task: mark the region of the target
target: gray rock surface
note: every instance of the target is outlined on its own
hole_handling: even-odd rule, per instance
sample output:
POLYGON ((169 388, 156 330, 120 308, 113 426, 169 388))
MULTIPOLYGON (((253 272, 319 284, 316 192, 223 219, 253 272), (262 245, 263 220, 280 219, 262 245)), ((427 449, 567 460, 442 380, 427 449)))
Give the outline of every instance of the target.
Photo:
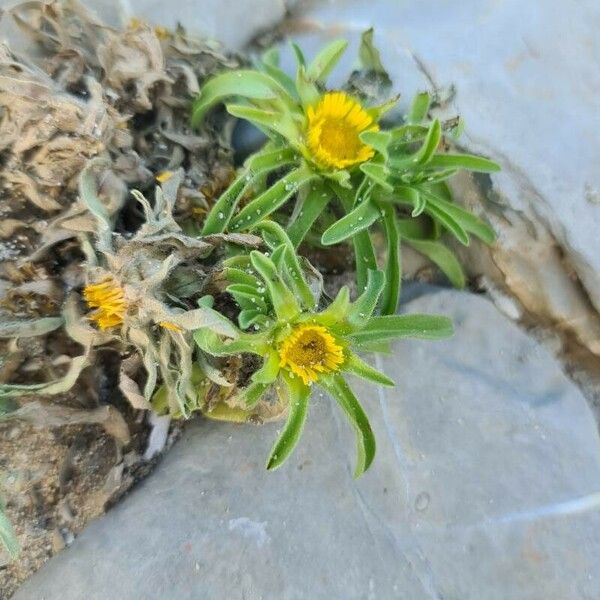
POLYGON ((587 402, 562 373, 558 362, 481 297, 443 290, 411 301, 407 311, 444 313, 455 318, 457 334, 445 342, 406 341, 397 345, 393 356, 377 358, 378 365, 399 382, 397 388, 384 391, 353 381, 378 435, 378 454, 371 470, 359 481, 352 480, 353 438, 331 399, 315 394, 305 435, 291 460, 276 473, 265 473, 263 463, 278 426, 232 426, 196 421, 156 471, 117 507, 87 528, 71 547, 54 558, 16 593, 15 600, 125 599, 298 600, 410 599, 467 600, 595 600, 600 597, 600 441, 587 402))
POLYGON ((474 274, 481 274, 516 297, 521 306, 541 320, 557 323, 560 329, 572 331, 587 348, 600 355, 600 237, 597 231, 600 218, 600 37, 597 33, 600 22, 600 4, 594 0, 548 0, 525 3, 519 0, 467 0, 457 3, 440 0, 413 2, 406 0, 332 0, 317 3, 285 28, 311 54, 330 38, 347 37, 353 42, 332 83, 342 84, 355 58, 360 32, 374 25, 376 41, 397 91, 403 94, 405 107, 416 90, 456 88, 456 96, 445 109, 446 116, 461 114, 468 124, 464 141, 469 150, 491 156, 502 164, 503 172, 475 182, 463 180, 458 199, 484 211, 500 234, 499 240, 490 255, 477 245, 462 254, 474 274))

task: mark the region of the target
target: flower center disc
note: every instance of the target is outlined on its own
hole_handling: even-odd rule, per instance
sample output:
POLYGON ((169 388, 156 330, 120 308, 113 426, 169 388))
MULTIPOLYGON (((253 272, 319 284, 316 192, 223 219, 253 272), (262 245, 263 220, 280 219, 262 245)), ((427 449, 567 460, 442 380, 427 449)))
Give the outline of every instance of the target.
POLYGON ((294 329, 292 333, 285 339, 280 348, 280 366, 285 367, 302 378, 306 385, 318 380, 319 374, 338 370, 343 360, 343 349, 325 327, 314 325, 301 325, 294 329))

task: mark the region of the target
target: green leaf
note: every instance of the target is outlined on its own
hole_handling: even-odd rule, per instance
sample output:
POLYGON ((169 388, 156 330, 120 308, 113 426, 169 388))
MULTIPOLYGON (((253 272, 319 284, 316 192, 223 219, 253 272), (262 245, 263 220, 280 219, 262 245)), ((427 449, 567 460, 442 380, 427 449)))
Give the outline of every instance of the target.
POLYGON ((400 95, 396 95, 383 103, 366 108, 366 111, 376 123, 383 117, 383 115, 393 108, 398 102, 400 98, 400 95))
POLYGON ((301 436, 307 416, 309 400, 311 389, 307 386, 297 377, 293 378, 288 374, 284 374, 283 376, 289 390, 289 411, 288 418, 283 430, 272 449, 267 462, 267 470, 274 470, 280 467, 293 451, 301 436))
POLYGON ((241 269, 236 268, 232 267, 226 267, 224 270, 224 275, 227 280, 232 284, 240 284, 249 285, 255 287, 259 284, 258 279, 252 275, 241 269))
POLYGON ((455 236, 459 242, 466 246, 469 246, 469 238, 467 233, 459 222, 448 211, 431 201, 431 197, 427 196, 428 201, 425 210, 429 214, 455 236))
POLYGON ((329 227, 323 234, 321 240, 322 244, 327 245, 333 245, 353 236, 366 229, 381 217, 381 211, 370 199, 366 199, 357 206, 346 215, 329 227))
POLYGON ((298 44, 290 40, 290 46, 295 56, 298 67, 306 67, 306 60, 302 51, 298 44))
POLYGON ((395 382, 384 374, 377 370, 354 354, 350 353, 342 368, 347 371, 378 384, 391 387, 395 386, 395 382))
POLYGON ((385 267, 385 286, 383 290, 381 309, 382 314, 393 314, 396 312, 400 298, 401 288, 401 256, 400 239, 395 208, 393 205, 389 205, 382 209, 383 219, 386 235, 386 245, 387 249, 385 267))
POLYGON ((260 182, 266 174, 275 169, 280 169, 293 163, 296 159, 296 153, 292 148, 286 147, 273 149, 270 144, 268 149, 255 154, 246 161, 245 169, 222 195, 208 214, 202 230, 202 236, 225 231, 240 200, 246 193, 260 182))
POLYGON ((375 251, 368 231, 363 231, 352 237, 356 268, 356 283, 358 291, 364 289, 367 284, 369 270, 377 271, 377 263, 375 255, 375 251))
POLYGON ((415 95, 412 102, 408 115, 408 121, 412 124, 419 124, 423 122, 427 116, 431 102, 431 98, 429 92, 422 92, 415 95))
POLYGON ((286 286, 272 261, 261 253, 257 251, 251 251, 250 256, 252 265, 264 281, 267 288, 276 314, 279 320, 285 321, 289 321, 299 314, 300 310, 299 304, 290 289, 286 286))
POLYGON ((426 191, 429 211, 432 207, 452 218, 462 229, 474 235, 483 241, 489 244, 494 242, 496 238, 494 230, 488 225, 471 213, 465 210, 453 203, 443 199, 426 191))
POLYGON ((331 72, 336 66, 348 45, 346 40, 340 39, 330 43, 320 51, 308 67, 306 71, 306 75, 310 81, 324 83, 331 72))
POLYGON ((348 286, 342 286, 333 302, 325 309, 319 313, 315 318, 316 322, 324 326, 330 326, 344 320, 350 307, 350 298, 348 286))
POLYGON ((274 350, 270 350, 267 355, 261 368, 253 374, 252 381, 257 383, 266 384, 272 383, 278 376, 280 369, 280 363, 279 354, 274 350))
POLYGON ((266 242, 273 251, 278 245, 284 249, 282 256, 283 264, 289 276, 289 283, 292 290, 300 299, 305 307, 312 310, 315 306, 315 299, 302 270, 295 250, 287 234, 281 226, 273 221, 263 221, 256 226, 261 231, 266 242))
POLYGON ((385 190, 389 192, 393 191, 393 186, 388 180, 389 173, 384 165, 370 162, 367 162, 360 165, 360 170, 368 177, 385 190))
POLYGON ((387 131, 365 131, 359 135, 360 140, 373 148, 387 159, 388 155, 388 147, 391 141, 391 134, 387 131))
POLYGON ((385 276, 382 271, 374 270, 369 270, 366 287, 363 292, 351 306, 347 314, 347 318, 348 322, 357 327, 362 327, 366 325, 374 311, 385 284, 385 276))
POLYGON ((316 104, 319 100, 320 94, 315 84, 307 75, 304 67, 300 66, 297 71, 296 78, 296 88, 303 106, 310 106, 316 104))
POLYGON ((227 287, 226 291, 232 295, 237 300, 240 298, 249 300, 251 308, 258 309, 263 311, 267 311, 267 305, 262 295, 258 293, 256 287, 244 284, 233 284, 227 287))
POLYGON ((441 125, 438 119, 435 119, 432 123, 423 144, 413 159, 413 162, 422 165, 426 164, 430 161, 437 149, 442 135, 441 125))
POLYGON ((249 328, 257 322, 260 318, 265 316, 263 311, 259 309, 255 308, 246 308, 243 310, 241 310, 238 316, 238 322, 241 329, 245 330, 249 328))
POLYGON ((374 33, 373 26, 361 34, 361 41, 359 49, 359 58, 362 68, 368 71, 372 71, 384 76, 387 81, 389 81, 389 76, 381 61, 379 50, 375 46, 373 41, 374 33))
POLYGON ((280 207, 305 184, 315 177, 315 173, 306 168, 300 168, 290 172, 267 190, 244 207, 237 216, 232 219, 231 224, 231 229, 250 229, 257 223, 265 218, 280 207))
POLYGON ((292 243, 294 248, 298 247, 315 221, 323 212, 330 201, 331 195, 325 186, 317 184, 319 182, 314 182, 303 200, 296 217, 287 227, 288 235, 292 243))
POLYGON ((426 167, 431 168, 460 168, 476 172, 487 173, 497 172, 501 170, 500 165, 488 159, 478 156, 467 154, 438 154, 431 159, 426 167))
POLYGON ((323 377, 319 380, 319 384, 329 393, 332 395, 342 409, 356 433, 357 455, 356 466, 354 476, 356 478, 360 477, 369 467, 374 459, 376 448, 376 441, 367 416, 355 395, 341 376, 337 375, 332 377, 323 377))
POLYGON ((269 344, 265 336, 260 334, 252 334, 240 332, 235 339, 222 340, 220 336, 209 330, 205 329, 199 329, 193 333, 193 338, 200 349, 209 354, 215 356, 227 356, 235 354, 248 353, 257 354, 263 356, 269 349, 269 344))
POLYGON ((258 383, 254 382, 249 385, 246 389, 244 393, 245 404, 248 409, 254 408, 260 400, 269 386, 269 384, 258 383))
POLYGON ((364 342, 382 341, 400 338, 435 339, 443 339, 453 334, 453 326, 451 320, 446 317, 434 315, 411 314, 407 315, 390 315, 373 317, 365 327, 359 331, 352 333, 347 337, 360 346, 364 342))
POLYGON ((460 263, 452 251, 451 251, 441 242, 426 240, 407 239, 406 242, 417 251, 424 255, 437 265, 448 278, 453 285, 461 290, 465 285, 465 276, 460 263))
POLYGON ((253 70, 235 70, 223 73, 212 78, 203 86, 198 97, 194 102, 192 112, 191 123, 193 127, 199 127, 206 114, 213 106, 229 97, 237 96, 253 100, 265 100, 282 99, 289 107, 294 107, 294 101, 283 86, 273 78, 265 73, 253 70))
POLYGON ((300 134, 292 119, 286 113, 270 111, 237 104, 227 104, 226 109, 232 116, 246 120, 275 132, 284 137, 292 141, 297 139, 300 134))

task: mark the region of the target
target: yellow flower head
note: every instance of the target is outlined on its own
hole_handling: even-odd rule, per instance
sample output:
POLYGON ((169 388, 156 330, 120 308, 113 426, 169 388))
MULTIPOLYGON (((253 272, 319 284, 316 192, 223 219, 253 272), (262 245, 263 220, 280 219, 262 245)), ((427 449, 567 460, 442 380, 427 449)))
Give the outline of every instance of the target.
POLYGON ((279 348, 280 367, 288 369, 300 377, 307 386, 318 380, 320 374, 338 370, 344 360, 343 349, 325 327, 318 325, 298 325, 292 331, 289 336, 284 339, 279 348))
POLYGON ((84 297, 89 307, 96 310, 90 314, 90 318, 97 324, 100 329, 107 329, 122 324, 127 306, 123 288, 118 285, 112 277, 108 277, 98 283, 86 286, 83 292, 84 297))
POLYGON ((365 131, 378 131, 378 126, 371 117, 357 101, 343 92, 329 92, 324 94, 315 107, 308 107, 308 126, 306 143, 314 161, 324 168, 344 169, 364 162, 374 156, 374 149, 362 142, 358 136, 365 131))

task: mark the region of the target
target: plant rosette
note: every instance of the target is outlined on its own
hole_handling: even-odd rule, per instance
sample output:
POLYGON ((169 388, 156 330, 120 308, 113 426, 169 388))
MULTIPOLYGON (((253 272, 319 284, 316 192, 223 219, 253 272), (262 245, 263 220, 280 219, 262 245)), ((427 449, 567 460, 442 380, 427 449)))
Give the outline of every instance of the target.
MULTIPOLYGON (((199 126, 208 111, 218 103, 225 102, 229 113, 252 123, 267 135, 268 140, 263 149, 250 156, 236 178, 215 204, 205 219, 202 233, 251 230, 256 224, 272 215, 279 220, 287 219, 286 230, 295 249, 309 235, 311 242, 326 246, 351 241, 355 252, 357 287, 363 290, 369 270, 378 270, 376 253, 369 233, 377 226, 382 229, 386 244, 384 271, 386 275, 381 312, 392 315, 398 306, 401 283, 401 241, 435 263, 456 287, 464 287, 465 277, 456 256, 443 242, 444 233, 452 234, 461 244, 468 245, 472 234, 488 244, 494 241, 495 233, 484 221, 454 203, 447 181, 460 170, 488 173, 500 170, 497 164, 483 157, 443 152, 448 143, 457 140, 463 129, 464 123, 458 117, 442 123, 437 119, 429 120, 431 97, 426 93, 417 94, 402 125, 386 130, 379 125, 381 117, 397 103, 397 96, 377 106, 367 106, 363 100, 340 90, 326 90, 326 80, 348 45, 343 39, 328 44, 309 64, 297 45, 292 45, 297 61, 296 78, 292 79, 279 68, 277 51, 267 51, 255 69, 235 70, 217 75, 204 85, 193 106, 192 125, 199 126), (297 198, 291 215, 281 213, 280 209, 292 198, 297 198), (270 185, 268 178, 275 170, 283 174, 270 185), (322 224, 319 235, 315 237, 318 222, 322 224)), ((360 51, 363 66, 385 73, 372 42, 372 30, 363 34, 360 51)))
POLYGON ((450 320, 442 316, 422 315, 399 315, 373 316, 384 285, 385 277, 381 271, 370 271, 366 288, 354 303, 350 301, 348 287, 342 287, 331 304, 319 312, 315 309, 316 300, 298 264, 290 242, 282 228, 272 222, 263 224, 266 243, 272 250, 269 257, 258 251, 251 251, 249 258, 249 269, 241 271, 248 276, 243 291, 237 283, 230 286, 229 291, 236 298, 253 305, 262 302, 261 318, 243 324, 254 329, 254 333, 239 329, 234 336, 226 336, 204 329, 194 332, 194 339, 203 352, 217 356, 251 353, 264 357, 263 365, 252 375, 251 383, 245 392, 246 405, 251 408, 273 386, 280 392, 285 391, 289 408, 287 422, 267 461, 267 469, 277 469, 289 456, 300 438, 306 418, 312 388, 317 384, 337 401, 356 433, 358 451, 355 476, 360 476, 372 463, 375 453, 375 438, 366 414, 345 379, 346 374, 355 374, 380 385, 393 386, 393 381, 360 358, 358 353, 386 350, 390 341, 401 338, 439 339, 451 335, 453 330, 450 320))

